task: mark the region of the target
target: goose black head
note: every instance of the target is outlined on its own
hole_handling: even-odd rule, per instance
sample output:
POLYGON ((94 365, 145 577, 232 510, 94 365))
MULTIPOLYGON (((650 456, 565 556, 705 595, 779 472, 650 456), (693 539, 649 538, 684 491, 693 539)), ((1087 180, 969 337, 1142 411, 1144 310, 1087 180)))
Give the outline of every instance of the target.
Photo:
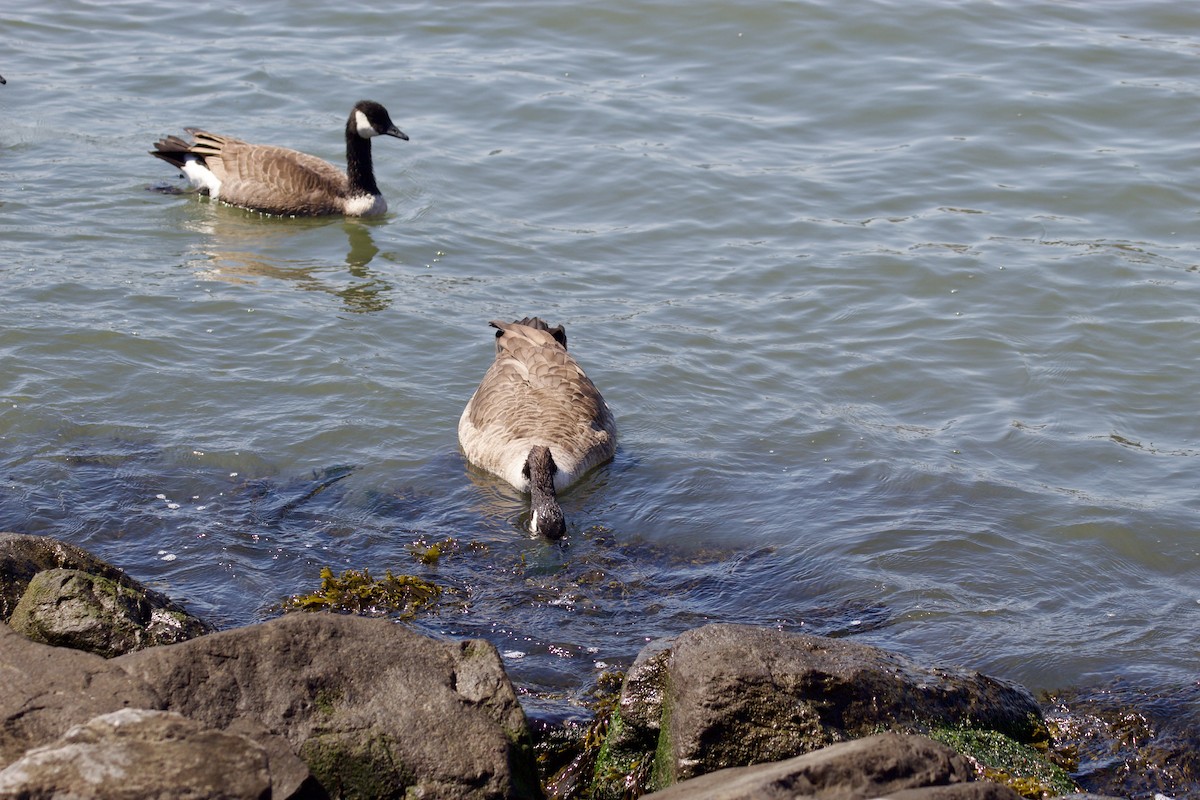
POLYGON ((351 125, 354 131, 362 138, 369 138, 380 135, 386 135, 406 140, 410 139, 392 121, 388 112, 381 104, 368 100, 362 100, 355 105, 351 115, 351 125))

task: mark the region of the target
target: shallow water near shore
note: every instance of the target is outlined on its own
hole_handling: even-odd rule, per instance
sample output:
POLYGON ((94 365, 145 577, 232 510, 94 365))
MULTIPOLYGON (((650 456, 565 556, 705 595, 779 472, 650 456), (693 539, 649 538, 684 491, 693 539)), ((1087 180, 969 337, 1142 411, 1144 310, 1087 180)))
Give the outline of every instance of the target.
POLYGON ((416 624, 436 635, 484 637, 497 645, 531 712, 571 718, 600 670, 625 668, 647 640, 717 620, 857 637, 922 660, 960 664, 1040 690, 1121 682, 1195 703, 1200 605, 1197 397, 1200 393, 1200 102, 1200 10, 1173 3, 618 3, 595 9, 554 2, 327 6, 269 1, 252 7, 52 2, 1 14, 0 103, 0 529, 54 535, 90 549, 223 627, 269 618, 283 597, 317 588, 320 567, 420 574, 446 587, 445 603, 416 624), (604 393, 618 421, 620 454, 563 497, 570 535, 558 544, 522 532, 523 498, 464 464, 456 446, 456 419, 493 356, 488 320, 536 315, 566 326, 572 351, 604 393), (304 150, 341 163, 344 116, 357 98, 380 100, 412 141, 374 140, 376 175, 392 210, 378 220, 275 220, 173 192, 182 182, 146 152, 159 136, 193 126, 304 150), (436 564, 419 558, 433 543, 446 543, 436 564))

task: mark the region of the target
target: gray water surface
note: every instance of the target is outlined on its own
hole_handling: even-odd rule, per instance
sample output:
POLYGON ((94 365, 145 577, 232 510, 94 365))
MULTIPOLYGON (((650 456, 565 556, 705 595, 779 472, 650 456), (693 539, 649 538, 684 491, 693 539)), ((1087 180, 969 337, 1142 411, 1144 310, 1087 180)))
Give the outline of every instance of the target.
POLYGON ((714 620, 855 636, 924 660, 959 664, 1042 689, 1126 679, 1156 687, 1195 684, 1200 593, 1197 480, 1200 334, 1200 7, 1172 2, 610 2, 599 8, 556 2, 164 4, 50 1, 0 13, 0 365, 0 529, 55 535, 90 549, 226 627, 269 618, 282 597, 316 588, 320 567, 421 574, 447 587, 447 604, 418 623, 431 632, 494 641, 530 707, 566 714, 601 669, 626 667, 646 640, 714 620), (535 315, 566 326, 573 352, 605 395, 619 423, 620 454, 564 497, 570 534, 560 545, 522 531, 523 497, 467 467, 456 448, 456 419, 493 356, 489 319, 535 315), (344 116, 358 98, 380 100, 412 141, 374 140, 375 164, 391 212, 374 221, 272 219, 169 191, 183 182, 147 152, 158 137, 192 125, 341 160, 344 116), (452 537, 457 544, 435 566, 414 553, 452 537))

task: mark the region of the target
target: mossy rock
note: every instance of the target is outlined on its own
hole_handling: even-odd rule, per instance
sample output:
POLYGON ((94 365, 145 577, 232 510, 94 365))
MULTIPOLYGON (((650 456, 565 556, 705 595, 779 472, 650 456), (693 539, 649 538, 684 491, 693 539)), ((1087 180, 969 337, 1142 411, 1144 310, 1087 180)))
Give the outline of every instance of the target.
POLYGON ((385 800, 391 798, 399 800, 408 796, 408 789, 417 782, 412 770, 394 760, 395 748, 386 734, 365 731, 354 734, 329 734, 313 736, 302 744, 299 755, 315 778, 330 796, 350 800, 385 800))
POLYGON ((1048 796, 1054 797, 1072 794, 1080 790, 1065 770, 1052 762, 1035 748, 1018 742, 996 731, 961 728, 942 728, 930 730, 927 736, 948 746, 970 759, 976 765, 982 779, 1008 786, 1023 797, 1035 800, 1048 796))
MULTIPOLYGON (((111 607, 125 606, 133 616, 134 625, 147 629, 148 635, 139 646, 173 643, 216 631, 214 626, 186 612, 183 607, 164 595, 144 585, 121 570, 77 546, 46 536, 0 532, 0 620, 9 621, 31 584, 41 573, 63 570, 85 574, 97 588, 88 592, 107 599, 101 602, 111 607)), ((51 580, 42 577, 42 594, 51 580)))
POLYGON ((654 761, 643 752, 614 748, 613 743, 621 740, 625 725, 618 709, 614 710, 607 723, 608 733, 599 738, 589 790, 586 796, 591 800, 620 800, 627 797, 635 797, 653 790, 651 777, 654 761))
POLYGON ((1045 729, 1036 700, 1022 687, 960 668, 922 665, 900 655, 859 643, 750 626, 711 624, 644 647, 627 674, 620 699, 595 776, 596 789, 611 793, 626 775, 649 768, 649 789, 658 790, 693 777, 727 768, 781 761, 834 744, 881 732, 920 733, 928 726, 957 726, 1001 731, 1018 741, 1033 742, 1045 729))
POLYGON ((79 547, 49 537, 7 532, 0 532, 0 619, 9 620, 32 578, 40 572, 57 568, 77 569, 105 578, 132 583, 120 570, 79 547))
POLYGON ((158 597, 126 581, 73 569, 56 568, 40 571, 31 577, 9 620, 12 627, 32 640, 51 645, 87 651, 110 658, 146 647, 176 643, 210 632, 211 627, 177 608, 156 603, 158 597))

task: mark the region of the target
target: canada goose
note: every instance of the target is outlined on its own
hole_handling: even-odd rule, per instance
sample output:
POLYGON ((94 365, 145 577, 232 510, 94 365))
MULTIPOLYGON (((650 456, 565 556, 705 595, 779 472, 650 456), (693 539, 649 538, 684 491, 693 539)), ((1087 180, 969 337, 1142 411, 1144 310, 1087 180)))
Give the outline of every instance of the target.
POLYGON ((531 495, 531 531, 556 539, 565 534, 565 521, 556 496, 592 468, 613 458, 616 444, 615 420, 598 390, 566 349, 566 333, 561 325, 552 328, 535 316, 510 323, 493 321, 489 324, 496 329, 496 357, 461 415, 458 431, 460 445, 469 461, 531 495))
POLYGON ((409 138, 393 124, 386 109, 377 102, 364 100, 357 103, 350 113, 345 129, 347 173, 322 159, 283 147, 255 144, 193 128, 184 129, 195 139, 190 143, 174 135, 159 140, 151 154, 177 167, 200 192, 226 203, 271 214, 290 216, 313 216, 339 214, 354 216, 381 215, 388 207, 374 179, 370 138, 379 135, 393 136, 405 140, 409 138))

